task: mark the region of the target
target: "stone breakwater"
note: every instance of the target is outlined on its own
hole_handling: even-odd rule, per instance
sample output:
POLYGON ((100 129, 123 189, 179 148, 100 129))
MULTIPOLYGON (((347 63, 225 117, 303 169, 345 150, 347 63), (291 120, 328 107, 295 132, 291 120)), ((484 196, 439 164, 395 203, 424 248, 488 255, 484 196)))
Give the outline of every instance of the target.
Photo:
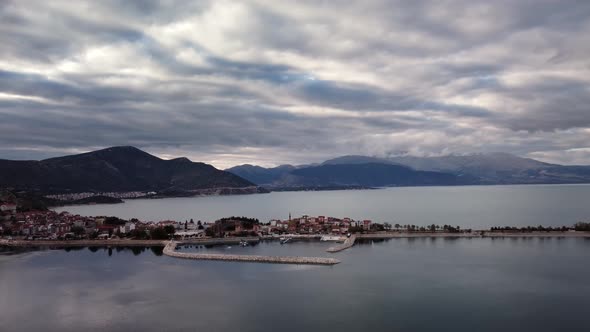
POLYGON ((340 245, 336 245, 338 246, 331 247, 326 250, 327 252, 332 253, 338 252, 352 247, 355 243, 356 239, 356 235, 353 235, 349 237, 340 245))
POLYGON ((334 265, 340 263, 340 261, 332 258, 312 257, 275 256, 242 255, 216 254, 190 253, 185 253, 177 252, 175 249, 178 243, 171 240, 164 248, 163 253, 168 256, 178 258, 198 260, 212 260, 223 261, 246 262, 267 263, 290 264, 323 265, 334 265))

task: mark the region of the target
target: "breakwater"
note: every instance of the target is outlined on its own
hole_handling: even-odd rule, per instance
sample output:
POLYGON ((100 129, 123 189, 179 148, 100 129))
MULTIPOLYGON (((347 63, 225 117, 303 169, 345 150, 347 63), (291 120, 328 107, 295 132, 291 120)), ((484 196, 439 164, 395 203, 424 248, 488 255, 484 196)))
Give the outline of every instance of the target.
POLYGON ((341 251, 352 247, 355 243, 357 235, 353 235, 349 237, 341 244, 333 247, 328 248, 326 251, 330 253, 333 253, 341 251))
POLYGON ((225 261, 244 262, 267 263, 290 264, 325 265, 334 265, 340 263, 340 261, 332 258, 314 257, 279 256, 240 255, 220 254, 188 253, 177 252, 175 249, 178 243, 174 241, 170 241, 164 248, 163 253, 168 256, 177 258, 199 260, 208 260, 225 261))

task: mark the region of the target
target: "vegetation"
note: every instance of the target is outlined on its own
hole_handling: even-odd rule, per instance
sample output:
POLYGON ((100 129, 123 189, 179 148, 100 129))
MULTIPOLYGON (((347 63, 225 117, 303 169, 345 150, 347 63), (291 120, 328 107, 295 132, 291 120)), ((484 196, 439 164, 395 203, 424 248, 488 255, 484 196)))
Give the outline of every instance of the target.
POLYGON ((76 236, 80 236, 85 234, 85 229, 83 227, 79 226, 75 226, 71 227, 70 231, 76 235, 76 236))
POLYGON ((575 224, 574 229, 577 231, 590 231, 590 222, 587 223, 583 222, 579 222, 575 224))
POLYGON ((254 184, 233 174, 219 170, 208 164, 192 162, 187 159, 164 160, 132 147, 113 147, 102 150, 81 154, 48 159, 41 161, 18 161, 0 160, 0 182, 5 186, 30 191, 38 190, 40 194, 76 192, 108 192, 141 191, 172 192, 189 193, 193 190, 200 189, 228 187, 233 188, 243 188, 254 186, 254 184))
POLYGON ((110 217, 106 217, 104 223, 106 225, 115 225, 119 226, 120 225, 124 225, 127 221, 123 219, 121 219, 117 217, 112 216, 110 217))
POLYGON ((571 230, 571 228, 566 226, 558 227, 560 226, 554 227, 545 227, 540 225, 536 227, 535 226, 519 227, 512 227, 508 226, 502 227, 491 227, 490 230, 492 232, 519 232, 523 233, 530 232, 563 232, 571 230))

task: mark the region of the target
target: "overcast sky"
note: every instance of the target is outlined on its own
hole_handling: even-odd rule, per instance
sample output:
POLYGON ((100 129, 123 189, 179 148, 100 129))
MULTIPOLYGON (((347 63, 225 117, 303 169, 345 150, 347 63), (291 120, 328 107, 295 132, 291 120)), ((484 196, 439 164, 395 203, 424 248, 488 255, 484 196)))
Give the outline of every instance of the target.
POLYGON ((39 159, 117 145, 133 145, 164 158, 184 156, 223 168, 244 163, 266 165, 315 162, 346 154, 382 156, 403 154, 434 155, 502 151, 562 164, 590 164, 590 1, 497 0, 493 1, 307 1, 195 1, 192 6, 183 1, 55 1, 0 0, 0 159, 39 159))

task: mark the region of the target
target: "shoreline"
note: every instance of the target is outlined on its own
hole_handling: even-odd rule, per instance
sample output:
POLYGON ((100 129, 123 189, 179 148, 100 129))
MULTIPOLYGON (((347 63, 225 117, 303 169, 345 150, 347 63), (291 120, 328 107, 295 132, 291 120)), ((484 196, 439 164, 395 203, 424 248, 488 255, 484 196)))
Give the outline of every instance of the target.
MULTIPOLYGON (((161 247, 165 247, 169 240, 137 240, 127 239, 123 240, 120 239, 116 240, 31 240, 0 240, 0 247, 4 246, 5 247, 122 247, 137 246, 150 247, 154 246, 161 247)), ((246 237, 236 237, 234 238, 216 238, 196 239, 180 241, 176 243, 181 244, 212 245, 227 244, 236 244, 241 241, 245 241, 251 243, 260 241, 260 238, 246 237)))
POLYGON ((384 233, 362 234, 357 235, 357 240, 370 239, 381 239, 404 238, 498 238, 507 237, 516 238, 520 237, 535 238, 545 238, 549 237, 554 238, 590 238, 590 232, 577 231, 575 232, 530 232, 526 233, 518 232, 502 232, 480 231, 478 230, 471 233, 434 233, 430 232, 410 233, 384 233))
MULTIPOLYGON (((402 238, 465 238, 469 239, 474 238, 590 238, 590 232, 533 232, 529 233, 511 232, 494 232, 484 231, 483 236, 480 231, 476 231, 471 233, 388 233, 355 234, 356 241, 369 240, 380 240, 402 238)), ((124 239, 102 240, 12 240, 0 239, 0 246, 9 247, 90 247, 145 246, 158 246, 165 247, 169 240, 142 240, 124 239)), ((176 241, 177 244, 213 245, 223 244, 236 244, 242 241, 253 243, 261 241, 271 241, 278 240, 278 237, 266 236, 261 237, 247 237, 213 238, 195 239, 176 241)), ((293 238, 306 239, 317 239, 322 235, 294 235, 293 238)))
POLYGON ((255 192, 220 194, 216 193, 206 194, 198 193, 171 195, 160 195, 139 197, 121 198, 122 202, 116 203, 85 203, 75 204, 67 203, 48 206, 49 209, 65 207, 69 207, 93 205, 123 204, 126 200, 159 199, 184 198, 196 198, 218 196, 252 195, 259 194, 279 193, 300 192, 315 192, 332 191, 377 190, 401 188, 420 188, 461 187, 484 187, 507 186, 590 186, 590 182, 558 183, 543 182, 539 183, 490 183, 468 184, 446 185, 415 185, 395 186, 347 188, 313 189, 288 188, 280 189, 258 186, 267 191, 255 192))

